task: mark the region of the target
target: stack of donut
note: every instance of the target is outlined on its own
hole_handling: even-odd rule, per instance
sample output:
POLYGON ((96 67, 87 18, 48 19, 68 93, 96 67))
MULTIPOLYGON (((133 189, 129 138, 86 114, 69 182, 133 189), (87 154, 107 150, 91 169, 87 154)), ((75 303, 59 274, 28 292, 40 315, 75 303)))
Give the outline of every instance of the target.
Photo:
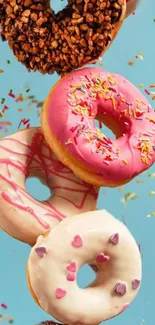
MULTIPOLYGON (((49 2, 25 0, 5 1, 0 0, 0 7, 2 34, 17 55, 22 47, 22 61, 30 68, 43 72, 43 60, 47 65, 43 73, 56 71, 64 75, 51 90, 44 103, 42 111, 41 128, 31 128, 20 131, 6 137, 0 141, 0 227, 11 236, 30 245, 32 249, 27 263, 27 278, 29 289, 35 301, 42 309, 62 323, 72 325, 96 325, 121 313, 128 307, 139 291, 142 277, 141 257, 138 246, 127 227, 105 210, 97 210, 97 202, 100 186, 113 187, 125 184, 150 167, 155 162, 155 113, 146 98, 124 77, 95 68, 84 68, 65 73, 96 59, 111 43, 122 21, 124 13, 128 15, 133 11, 137 1, 130 1, 127 5, 125 0, 112 1, 108 0, 99 3, 104 18, 99 29, 98 24, 101 16, 92 10, 92 1, 70 1, 64 11, 55 15, 49 7, 49 2), (58 49, 62 51, 65 41, 67 46, 74 45, 65 63, 62 52, 59 60, 52 60, 45 43, 46 56, 37 51, 39 35, 47 31, 50 40, 59 42, 58 49), (25 184, 27 177, 37 176, 51 191, 51 197, 45 201, 37 201, 27 192, 25 184), (87 263, 95 273, 96 279, 84 289, 78 288, 77 277, 79 269, 87 263), (78 30, 82 25, 100 40, 100 45, 94 41, 87 46, 81 45, 79 52, 76 50, 80 43, 73 40, 75 33, 81 38, 78 30), (113 141, 101 131, 103 123, 112 130, 116 137, 113 141), (31 48, 24 54, 24 44, 29 44, 25 33, 30 31, 23 27, 23 22, 31 31, 31 48), (84 60, 73 62, 71 58, 72 54, 80 58, 82 53, 84 60), (60 34, 64 35, 62 39, 52 39, 60 34), (70 31, 71 43, 66 40, 70 31), (58 34, 53 32, 56 25, 58 29, 58 34), (91 15, 97 19, 90 22, 91 15), (80 18, 81 11, 86 13, 80 18), (70 27, 66 28, 66 20, 70 27), (13 27, 13 21, 18 19, 13 27), (51 33, 50 22, 53 28, 51 33), (98 120, 99 126, 95 125, 98 120), (34 43, 34 33, 36 38, 34 43)), ((54 321, 46 321, 41 324, 55 325, 54 321)), ((82 28, 82 37, 88 35, 82 28)))
POLYGON ((139 291, 141 280, 141 259, 138 246, 126 226, 106 211, 96 209, 97 200, 100 186, 115 187, 128 182, 152 165, 155 159, 155 115, 154 111, 144 96, 127 80, 121 76, 95 68, 84 68, 73 72, 62 78, 51 90, 44 103, 42 113, 41 128, 31 128, 18 132, 5 138, 0 141, 0 227, 13 237, 33 246, 27 264, 27 277, 29 289, 37 304, 49 314, 64 324, 96 325, 123 312, 130 304, 139 291), (51 196, 47 201, 41 202, 36 200, 26 191, 25 184, 26 179, 32 176, 37 177, 51 189, 51 196), (96 274, 95 280, 83 289, 79 288, 76 280, 79 269, 83 264, 89 264, 96 274), (103 134, 102 130, 95 125, 95 119, 109 127, 117 138, 112 140, 103 134))

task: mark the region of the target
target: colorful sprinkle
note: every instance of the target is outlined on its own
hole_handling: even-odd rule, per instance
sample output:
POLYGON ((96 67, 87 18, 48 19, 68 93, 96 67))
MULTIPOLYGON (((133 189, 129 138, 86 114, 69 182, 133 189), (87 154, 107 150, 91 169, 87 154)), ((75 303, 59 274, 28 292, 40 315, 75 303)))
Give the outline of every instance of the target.
POLYGON ((71 272, 76 272, 76 262, 72 261, 67 267, 67 270, 71 272))
POLYGON ((134 290, 138 288, 140 284, 140 281, 136 279, 132 281, 132 289, 134 290))
POLYGON ((99 263, 103 263, 109 261, 110 257, 109 259, 109 256, 104 255, 104 253, 101 253, 97 255, 96 258, 96 262, 99 263))
POLYGON ((35 251, 39 257, 44 257, 44 253, 45 255, 47 251, 45 247, 38 247, 34 249, 36 250, 35 251))
POLYGON ((114 288, 114 292, 121 296, 125 295, 126 293, 126 285, 125 284, 117 283, 114 288))
POLYGON ((72 242, 72 246, 78 248, 83 246, 83 241, 80 235, 76 235, 73 240, 72 242))
POLYGON ((6 304, 2 303, 1 306, 2 308, 7 309, 8 308, 6 304))
POLYGON ((110 241, 113 245, 117 245, 119 242, 119 235, 120 234, 116 233, 114 234, 110 237, 110 241))
POLYGON ((70 281, 75 281, 75 274, 73 273, 69 273, 67 276, 67 280, 70 281))
POLYGON ((65 297, 65 296, 67 293, 67 291, 60 288, 57 288, 56 291, 56 297, 57 299, 61 299, 61 298, 65 297))

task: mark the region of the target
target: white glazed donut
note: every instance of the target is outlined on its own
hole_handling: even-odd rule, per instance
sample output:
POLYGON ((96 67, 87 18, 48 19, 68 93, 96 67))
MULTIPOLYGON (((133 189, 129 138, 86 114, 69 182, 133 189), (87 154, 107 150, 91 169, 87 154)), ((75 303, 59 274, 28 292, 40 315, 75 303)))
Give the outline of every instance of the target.
POLYGON ((126 17, 127 17, 131 14, 133 13, 137 6, 139 2, 139 0, 126 0, 127 3, 126 8, 126 17))
POLYGON ((39 236, 36 244, 31 251, 27 266, 27 277, 31 294, 41 307, 48 313, 60 321, 66 324, 91 325, 100 323, 105 320, 113 317, 124 311, 137 294, 140 286, 141 276, 141 259, 138 247, 134 239, 124 224, 116 219, 105 210, 88 212, 64 220, 51 230, 46 237, 39 236), (76 280, 76 276, 80 267, 85 264, 92 264, 97 269, 95 281, 87 287, 83 289, 79 288, 76 280))
POLYGON ((98 194, 98 189, 85 183, 78 178, 67 168, 60 162, 59 162, 46 143, 42 134, 40 128, 31 128, 17 132, 12 135, 5 138, 0 141, 0 227, 13 237, 31 245, 35 243, 38 236, 44 234, 65 217, 69 217, 82 212, 96 209, 96 205, 98 194), (37 177, 48 186, 53 195, 46 201, 42 202, 35 200, 27 191, 25 185, 26 178, 31 176, 37 177))

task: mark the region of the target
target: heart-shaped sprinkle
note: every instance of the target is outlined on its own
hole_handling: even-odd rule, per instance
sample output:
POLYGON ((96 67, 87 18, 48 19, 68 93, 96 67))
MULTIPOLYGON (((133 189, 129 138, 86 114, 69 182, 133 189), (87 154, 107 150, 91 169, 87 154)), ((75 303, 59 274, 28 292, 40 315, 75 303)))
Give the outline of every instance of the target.
POLYGON ((129 304, 127 303, 125 304, 124 304, 122 308, 122 312, 126 310, 129 306, 129 304))
POLYGON ((72 262, 67 266, 67 270, 71 272, 76 272, 76 262, 72 261, 74 262, 72 262))
POLYGON ((83 246, 83 241, 80 235, 76 235, 75 237, 74 235, 74 238, 72 242, 72 245, 73 247, 77 247, 78 248, 83 246))
POLYGON ((136 279, 132 281, 132 289, 134 290, 138 288, 140 284, 140 281, 136 279))
POLYGON ((114 288, 114 292, 117 293, 117 294, 122 296, 126 294, 126 285, 125 284, 117 283, 114 288))
POLYGON ((45 247, 39 247, 35 248, 35 251, 39 257, 44 257, 44 253, 45 255, 46 253, 47 252, 45 247))
POLYGON ((56 291, 56 298, 59 299, 63 298, 66 294, 67 293, 66 290, 60 289, 62 288, 57 288, 56 291))
POLYGON ((101 263, 103 263, 109 261, 109 256, 104 255, 104 253, 99 253, 101 254, 98 254, 96 258, 96 262, 101 263))
POLYGON ((69 273, 67 277, 67 280, 70 281, 75 281, 75 274, 73 273, 69 273))
POLYGON ((116 233, 114 234, 110 237, 110 241, 113 245, 117 245, 119 241, 119 235, 120 234, 116 233))

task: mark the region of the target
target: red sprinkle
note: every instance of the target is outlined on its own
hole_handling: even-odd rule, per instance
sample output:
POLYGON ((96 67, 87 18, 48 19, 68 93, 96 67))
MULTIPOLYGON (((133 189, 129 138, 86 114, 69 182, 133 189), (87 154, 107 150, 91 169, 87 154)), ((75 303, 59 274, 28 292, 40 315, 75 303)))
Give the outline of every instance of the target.
POLYGON ((77 146, 77 139, 78 138, 74 137, 74 141, 77 146))
POLYGON ((77 130, 78 126, 77 124, 75 127, 71 127, 70 131, 73 132, 75 132, 77 130))
POLYGON ((8 308, 6 304, 2 303, 1 306, 2 308, 7 309, 8 308))
MULTIPOLYGON (((21 120, 18 126, 18 130, 22 124, 26 126, 30 121, 30 119, 27 119, 25 118, 21 120)), ((30 126, 29 124, 28 128, 30 126)))
POLYGON ((151 95, 150 94, 149 90, 145 89, 144 90, 147 95, 151 95))
POLYGON ((3 113, 7 110, 8 110, 8 106, 6 105, 5 105, 2 110, 2 114, 3 113))
POLYGON ((8 93, 8 96, 12 98, 15 98, 15 95, 12 93, 8 93))

